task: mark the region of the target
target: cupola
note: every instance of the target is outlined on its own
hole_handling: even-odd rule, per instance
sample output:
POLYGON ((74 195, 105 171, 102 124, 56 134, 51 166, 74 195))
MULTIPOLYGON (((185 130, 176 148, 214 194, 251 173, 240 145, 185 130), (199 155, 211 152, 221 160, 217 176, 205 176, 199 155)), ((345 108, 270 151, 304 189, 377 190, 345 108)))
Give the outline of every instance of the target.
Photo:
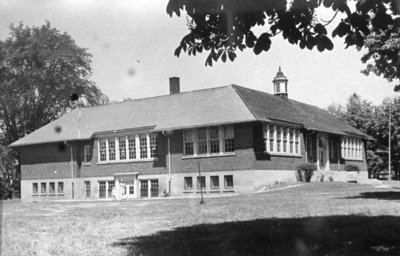
POLYGON ((288 97, 288 79, 286 78, 281 70, 281 67, 279 67, 279 69, 273 81, 274 89, 274 95, 278 96, 282 98, 287 99, 288 97))

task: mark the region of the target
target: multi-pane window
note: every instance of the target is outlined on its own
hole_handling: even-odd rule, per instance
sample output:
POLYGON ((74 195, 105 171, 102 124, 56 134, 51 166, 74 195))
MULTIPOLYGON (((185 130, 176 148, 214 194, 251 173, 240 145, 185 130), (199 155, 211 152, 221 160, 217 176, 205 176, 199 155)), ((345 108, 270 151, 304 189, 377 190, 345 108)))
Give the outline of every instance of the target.
POLYGON ((289 128, 282 128, 283 130, 283 152, 287 153, 288 151, 288 145, 287 141, 288 143, 287 138, 288 135, 287 130, 289 128))
POLYGON ((192 190, 193 188, 193 182, 192 177, 184 177, 184 189, 187 190, 192 190))
POLYGON ((269 153, 276 153, 289 154, 287 155, 293 154, 300 155, 300 133, 297 129, 268 124, 264 124, 263 127, 264 140, 265 146, 265 150, 269 153))
POLYGON ((329 158, 331 162, 337 162, 338 160, 338 143, 336 138, 329 138, 329 158))
POLYGON ((234 152, 234 130, 232 126, 225 126, 224 129, 224 143, 225 149, 224 147, 224 152, 234 152))
POLYGON ((134 194, 134 187, 135 186, 131 185, 129 187, 129 194, 132 195, 134 194))
POLYGON ((203 176, 198 176, 197 179, 197 189, 200 190, 200 189, 204 190, 206 188, 206 184, 205 177, 203 176))
POLYGON ((208 127, 196 129, 186 130, 185 129, 183 138, 184 148, 184 155, 201 155, 220 154, 228 152, 234 152, 234 131, 233 126, 214 126, 212 127, 208 127))
POLYGON ((280 127, 276 129, 277 137, 277 152, 281 152, 281 148, 282 136, 282 128, 280 127))
POLYGON ((46 193, 47 191, 47 187, 45 182, 43 183, 41 183, 41 193, 46 193))
POLYGON ((218 153, 220 152, 219 147, 219 140, 218 127, 210 127, 209 130, 209 137, 210 153, 218 153))
POLYGON ((290 129, 289 134, 289 142, 290 140, 289 147, 289 153, 294 153, 294 145, 295 147, 294 140, 295 134, 294 129, 290 129))
POLYGON ((125 136, 122 136, 118 138, 119 146, 119 159, 121 160, 125 160, 126 158, 126 140, 125 136))
POLYGON ((140 146, 140 158, 147 158, 147 138, 146 134, 144 134, 139 136, 140 146))
POLYGON ((198 151, 197 149, 198 154, 207 154, 207 132, 206 128, 202 128, 197 130, 197 137, 198 151))
POLYGON ((89 145, 85 145, 84 148, 84 155, 83 160, 85 163, 89 163, 90 162, 92 157, 91 152, 91 146, 89 145))
POLYGON ((85 184, 85 189, 86 197, 90 198, 91 194, 91 188, 90 181, 86 181, 84 182, 85 184))
POLYGON ((343 158, 348 159, 353 159, 362 160, 362 140, 355 138, 343 137, 341 143, 341 153, 343 158))
POLYGON ((55 192, 55 182, 49 182, 49 193, 50 193, 54 194, 55 192))
POLYGON ((158 154, 157 143, 157 134, 142 134, 140 135, 133 135, 125 136, 111 137, 106 139, 102 138, 99 139, 99 152, 100 150, 99 159, 100 162, 113 161, 122 161, 140 159, 151 159, 156 158, 158 154))
POLYGON ((150 157, 152 158, 156 158, 158 156, 157 147, 157 135, 155 134, 151 134, 150 137, 150 157))
POLYGON ((186 130, 184 133, 184 154, 187 155, 193 155, 194 153, 194 134, 195 134, 193 130, 186 130))
POLYGON ((112 161, 116 159, 115 150, 115 137, 112 137, 108 138, 108 157, 110 161, 112 161))
POLYGON ((233 188, 233 175, 225 175, 224 178, 224 187, 225 189, 229 189, 233 188))
POLYGON ((210 185, 211 189, 219 189, 219 176, 210 176, 210 185))
POLYGON ((104 138, 100 138, 99 141, 99 145, 100 157, 100 161, 105 161, 107 160, 106 147, 106 139, 104 138))
POLYGON ((136 141, 135 136, 129 136, 128 139, 129 158, 130 159, 136 159, 136 141))
POLYGON ((38 194, 38 183, 33 183, 32 186, 32 193, 34 194, 38 194))
POLYGON ((64 193, 64 182, 58 182, 58 193, 60 193, 60 194, 64 193))

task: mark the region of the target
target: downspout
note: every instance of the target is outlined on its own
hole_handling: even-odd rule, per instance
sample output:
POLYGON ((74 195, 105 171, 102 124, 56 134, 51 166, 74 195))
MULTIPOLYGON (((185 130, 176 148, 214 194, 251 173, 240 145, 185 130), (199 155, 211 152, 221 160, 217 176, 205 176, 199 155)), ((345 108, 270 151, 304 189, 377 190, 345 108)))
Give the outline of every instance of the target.
POLYGON ((73 159, 73 148, 71 144, 69 144, 65 141, 64 140, 64 144, 70 147, 70 153, 71 157, 70 164, 71 170, 72 186, 72 199, 74 199, 74 176, 73 159))
POLYGON ((171 174, 171 161, 170 144, 170 137, 166 135, 165 131, 162 131, 162 133, 166 138, 167 136, 167 143, 168 159, 168 173, 169 177, 168 186, 168 195, 171 196, 171 183, 172 179, 171 174))

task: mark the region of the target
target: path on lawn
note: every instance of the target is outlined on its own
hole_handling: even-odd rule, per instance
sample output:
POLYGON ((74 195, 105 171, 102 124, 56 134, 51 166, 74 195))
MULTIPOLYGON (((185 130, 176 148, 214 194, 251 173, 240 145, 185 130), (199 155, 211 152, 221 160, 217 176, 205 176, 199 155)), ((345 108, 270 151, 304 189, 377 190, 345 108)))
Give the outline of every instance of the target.
MULTIPOLYGON (((153 200, 77 202, 11 203, 6 201, 3 205, 3 220, 2 255, 127 255, 146 254, 146 242, 141 251, 135 251, 138 245, 131 242, 147 236, 153 237, 159 242, 159 238, 155 237, 160 232, 171 232, 166 236, 187 234, 193 228, 203 224, 212 225, 228 222, 240 230, 241 225, 235 226, 237 222, 251 222, 245 225, 254 225, 253 221, 260 219, 259 225, 275 225, 266 220, 284 219, 289 220, 321 217, 330 219, 335 216, 360 215, 370 217, 382 215, 400 217, 400 194, 398 190, 373 188, 373 186, 342 183, 327 183, 323 184, 308 184, 283 190, 279 190, 262 193, 213 198, 205 198, 205 205, 199 205, 199 198, 153 200), (173 233, 184 227, 188 228, 182 233, 173 233)), ((220 228, 216 226, 219 231, 227 229, 226 225, 220 228)), ((169 248, 174 250, 175 245, 171 244, 169 248)), ((209 225, 206 230, 216 228, 209 225)), ((149 255, 158 255, 156 250, 155 254, 147 253, 149 255)), ((285 227, 290 229, 291 225, 285 227)))

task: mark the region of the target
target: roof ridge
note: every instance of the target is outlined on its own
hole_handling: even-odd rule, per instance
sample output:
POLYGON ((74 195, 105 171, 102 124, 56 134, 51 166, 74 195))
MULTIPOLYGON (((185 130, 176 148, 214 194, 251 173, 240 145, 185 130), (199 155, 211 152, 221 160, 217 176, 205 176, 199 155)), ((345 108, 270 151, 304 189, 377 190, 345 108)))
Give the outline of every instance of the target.
POLYGON ((225 88, 230 86, 232 85, 223 85, 225 86, 221 86, 206 88, 189 91, 180 92, 175 94, 170 94, 160 95, 142 98, 133 99, 125 101, 115 102, 104 104, 92 106, 86 106, 80 109, 90 109, 100 107, 111 106, 109 105, 123 104, 131 102, 135 102, 140 101, 153 99, 165 97, 169 97, 173 96, 178 95, 193 93, 197 92, 202 91, 212 90, 225 88))
POLYGON ((255 114, 249 106, 247 102, 246 102, 241 94, 237 89, 237 87, 244 88, 244 87, 238 85, 232 84, 230 85, 239 97, 243 103, 244 103, 246 107, 256 120, 257 118, 255 114))

